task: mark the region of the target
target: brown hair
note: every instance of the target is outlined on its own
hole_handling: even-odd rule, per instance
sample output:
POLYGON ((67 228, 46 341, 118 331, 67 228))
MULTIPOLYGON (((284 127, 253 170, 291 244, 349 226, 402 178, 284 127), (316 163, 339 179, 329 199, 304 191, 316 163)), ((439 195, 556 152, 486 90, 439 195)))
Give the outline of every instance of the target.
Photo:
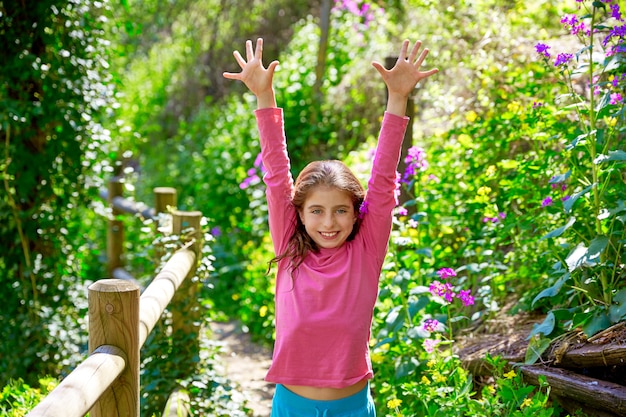
MULTIPOLYGON (((361 221, 359 211, 365 196, 365 191, 362 185, 351 170, 342 162, 338 160, 323 160, 309 163, 300 173, 295 182, 294 193, 292 199, 292 203, 297 212, 300 213, 309 194, 314 188, 322 186, 334 188, 348 193, 353 204, 355 214, 357 218, 352 231, 347 240, 352 240, 358 231, 361 221)), ((292 273, 303 262, 304 258, 309 251, 317 252, 319 249, 314 241, 308 234, 298 214, 297 213, 295 230, 289 240, 286 250, 270 261, 270 266, 284 259, 290 259, 290 268, 292 273)))

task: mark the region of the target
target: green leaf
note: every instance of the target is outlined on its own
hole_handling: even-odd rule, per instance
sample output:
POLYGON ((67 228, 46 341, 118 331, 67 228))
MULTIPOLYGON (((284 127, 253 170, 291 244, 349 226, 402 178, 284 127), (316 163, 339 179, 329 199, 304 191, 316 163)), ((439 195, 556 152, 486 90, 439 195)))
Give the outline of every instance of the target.
POLYGON ((587 337, 590 337, 602 330, 604 330, 611 326, 611 322, 607 314, 603 311, 599 312, 596 312, 592 317, 590 321, 586 323, 583 327, 583 331, 587 337))
POLYGON ((593 188, 594 184, 593 184, 586 187, 582 190, 579 192, 574 194, 567 200, 563 203, 564 209, 568 214, 571 210, 575 202, 582 196, 586 194, 593 188))
POLYGON ((402 360, 396 367, 395 378, 399 379, 403 378, 415 372, 415 371, 419 365, 419 361, 413 357, 408 358, 403 358, 402 360))
POLYGON ((566 150, 570 150, 574 148, 579 145, 579 143, 583 142, 583 140, 590 136, 594 135, 597 132, 594 130, 587 133, 584 133, 580 135, 573 139, 571 143, 566 146, 566 150))
POLYGON ((570 217, 568 221, 565 225, 553 230, 540 238, 540 240, 542 240, 560 236, 576 222, 576 221, 575 217, 570 217))
POLYGON ((582 242, 567 255, 566 262, 570 272, 582 266, 593 266, 598 264, 601 255, 608 245, 609 238, 605 236, 598 236, 592 240, 588 249, 582 242))
POLYGON ((385 321, 387 329, 396 332, 402 325, 406 315, 405 311, 402 306, 395 306, 389 313, 385 321))
POLYGON ((531 338, 525 355, 525 364, 530 365, 534 364, 540 359, 542 355, 550 345, 551 339, 539 335, 531 338))
POLYGON ((545 336, 549 335, 553 332, 555 328, 556 322, 554 314, 550 310, 544 320, 541 324, 535 324, 529 336, 531 338, 536 335, 541 334, 545 336))
POLYGON ((596 164, 599 164, 604 162, 615 161, 626 161, 626 151, 621 150, 617 150, 615 151, 609 151, 608 155, 601 154, 596 157, 593 162, 596 164))
POLYGON ((612 323, 616 323, 622 320, 626 315, 626 289, 622 289, 617 293, 613 296, 613 300, 614 304, 610 306, 609 311, 609 317, 612 323))
POLYGON ((409 301, 409 312, 412 318, 415 316, 417 312, 425 308, 430 302, 430 297, 426 296, 421 296, 423 297, 419 297, 416 301, 409 301))
POLYGON ((550 180, 549 183, 552 184, 561 183, 566 181, 571 175, 571 170, 568 170, 566 173, 553 176, 550 180))
POLYGON ((563 285, 570 277, 570 273, 566 273, 560 278, 550 287, 545 289, 538 294, 533 300, 531 304, 532 308, 538 300, 548 297, 552 297, 558 294, 563 285))

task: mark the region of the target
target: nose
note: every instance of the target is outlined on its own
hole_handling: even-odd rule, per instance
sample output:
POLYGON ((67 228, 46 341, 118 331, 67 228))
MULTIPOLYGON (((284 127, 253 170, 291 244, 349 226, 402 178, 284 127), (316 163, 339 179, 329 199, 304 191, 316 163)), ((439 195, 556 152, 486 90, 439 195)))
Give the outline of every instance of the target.
POLYGON ((327 228, 328 228, 332 227, 334 223, 334 219, 332 214, 330 213, 325 216, 324 217, 323 222, 323 226, 327 228))

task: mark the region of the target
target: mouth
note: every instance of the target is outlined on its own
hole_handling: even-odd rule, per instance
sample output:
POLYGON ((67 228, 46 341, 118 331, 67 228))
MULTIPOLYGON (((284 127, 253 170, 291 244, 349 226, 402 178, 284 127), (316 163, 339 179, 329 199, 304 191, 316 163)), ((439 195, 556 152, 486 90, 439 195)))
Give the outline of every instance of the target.
POLYGON ((332 239, 336 237, 339 233, 340 232, 319 232, 322 237, 326 239, 332 239))

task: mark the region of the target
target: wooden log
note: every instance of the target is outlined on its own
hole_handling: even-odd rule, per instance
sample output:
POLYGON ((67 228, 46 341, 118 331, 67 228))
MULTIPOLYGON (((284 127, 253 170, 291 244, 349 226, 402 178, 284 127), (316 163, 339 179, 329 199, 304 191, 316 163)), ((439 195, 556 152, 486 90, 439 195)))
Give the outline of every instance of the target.
POLYGON ((626 416, 626 387, 621 385, 596 379, 581 375, 575 373, 564 369, 547 367, 542 365, 528 365, 519 367, 524 377, 525 382, 535 385, 539 385, 539 376, 544 375, 548 383, 551 387, 551 394, 587 405, 591 408, 610 413, 616 416, 626 416))
MULTIPOLYGON (((172 332, 174 339, 185 341, 179 349, 180 363, 178 370, 180 378, 193 371, 200 350, 199 338, 200 324, 202 320, 200 306, 198 298, 199 282, 194 278, 197 262, 189 272, 187 278, 176 295, 172 304, 172 332)), ((203 242, 203 237, 201 225, 202 213, 198 211, 185 212, 177 210, 173 212, 173 233, 181 235, 184 231, 191 229, 191 233, 186 235, 185 239, 194 239, 190 247, 197 255, 196 261, 200 261, 203 242)))
POLYGON ((146 219, 150 219, 154 218, 155 214, 155 210, 144 203, 131 200, 124 198, 121 196, 116 196, 111 199, 111 204, 114 210, 118 213, 124 213, 134 215, 138 215, 146 219))
POLYGON ((117 214, 124 213, 135 215, 139 214, 141 217, 148 218, 154 218, 157 210, 148 206, 142 202, 137 202, 122 197, 121 194, 113 197, 109 198, 110 192, 106 189, 100 189, 99 194, 100 198, 109 202, 117 214))
POLYGON ((173 297, 177 290, 193 268, 196 262, 196 254, 189 249, 181 249, 174 254, 152 281, 150 285, 144 290, 141 296, 141 306, 139 316, 140 327, 139 328, 139 347, 143 346, 147 338, 173 297))
POLYGON ((125 369, 127 360, 125 353, 115 346, 103 345, 94 350, 89 357, 75 368, 71 373, 64 378, 54 390, 50 393, 34 408, 28 413, 26 417, 82 417, 90 410, 103 393, 125 369))
POLYGON ((600 345, 588 344, 570 350, 563 354, 555 365, 560 367, 574 369, 601 367, 605 367, 617 365, 626 365, 626 344, 620 344, 604 344, 600 345))
POLYGON ((190 398, 188 393, 183 390, 177 389, 172 393, 168 399, 163 413, 163 417, 186 417, 191 415, 190 404, 190 398))
POLYGON ((138 417, 140 408, 139 397, 139 361, 140 350, 138 341, 139 335, 139 309, 140 291, 137 286, 127 281, 114 279, 105 279, 94 282, 89 288, 89 351, 93 352, 102 345, 110 345, 115 346, 125 352, 127 358, 126 366, 121 374, 102 395, 90 411, 90 417, 108 417, 119 416, 138 417))

